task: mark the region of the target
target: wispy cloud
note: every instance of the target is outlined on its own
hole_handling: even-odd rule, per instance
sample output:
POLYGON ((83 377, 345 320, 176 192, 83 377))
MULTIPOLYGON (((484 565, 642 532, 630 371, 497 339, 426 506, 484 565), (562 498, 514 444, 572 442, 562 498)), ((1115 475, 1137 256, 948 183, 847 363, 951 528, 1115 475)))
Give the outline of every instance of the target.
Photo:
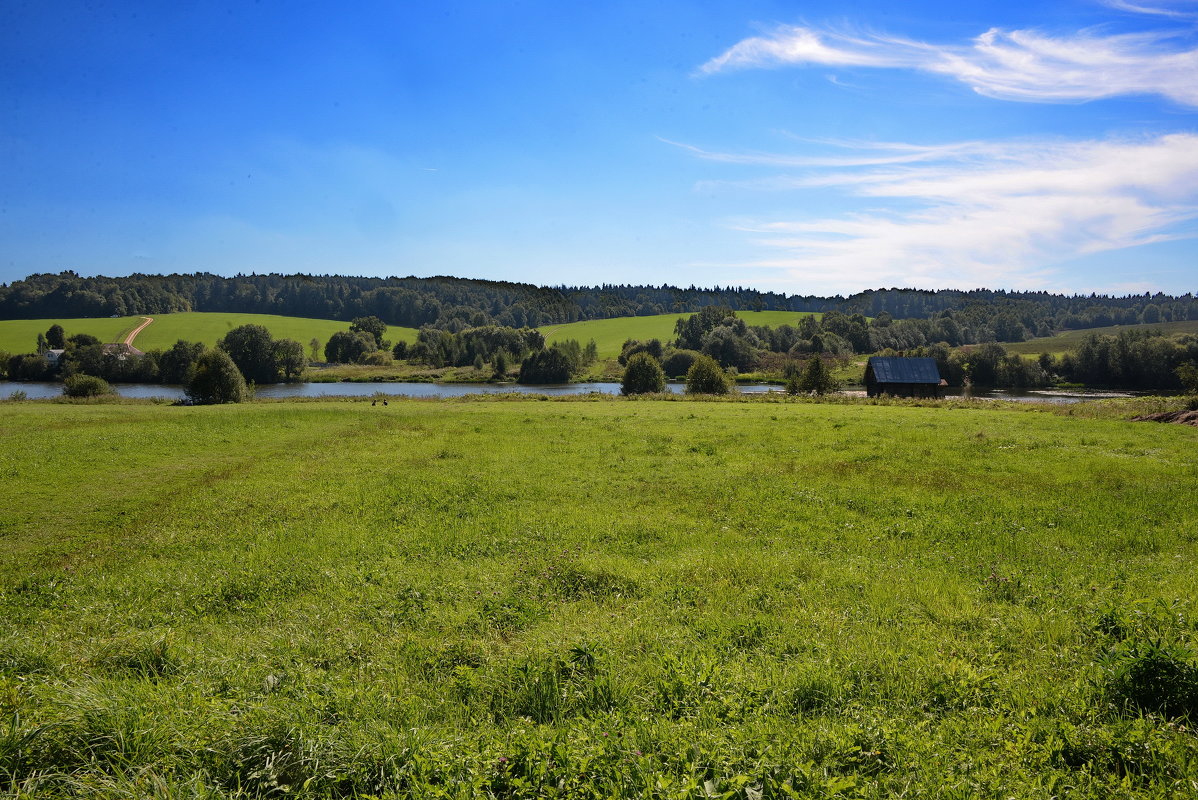
MULTIPOLYGON (((784 271, 797 283, 813 287, 852 282, 859 286, 908 285, 928 287, 989 285, 1016 288, 1051 288, 1051 265, 1089 254, 1184 237, 1184 223, 1198 219, 1198 134, 1174 134, 1152 139, 1067 142, 972 142, 933 147, 911 145, 847 146, 839 165, 806 167, 786 176, 792 188, 810 191, 832 191, 859 199, 865 209, 852 214, 798 219, 741 220, 732 226, 747 233, 768 254, 743 266, 784 271), (896 161, 878 162, 878 148, 889 148, 896 161), (896 160, 913 153, 919 154, 918 164, 896 160)), ((735 153, 724 159, 699 149, 696 156, 737 163, 735 153)))
POLYGON ((1188 20, 1198 18, 1198 5, 1192 0, 1175 0, 1171 3, 1165 0, 1150 5, 1128 2, 1124 0, 1102 0, 1102 4, 1110 8, 1133 14, 1143 14, 1188 20))
POLYGON ((1076 102, 1123 95, 1160 95, 1184 106, 1198 107, 1198 50, 1180 43, 1183 31, 1167 31, 1109 34, 1087 31, 1056 37, 1033 30, 1005 30, 993 27, 966 44, 930 44, 882 34, 855 34, 797 26, 779 26, 767 35, 745 39, 700 67, 700 72, 710 74, 738 68, 757 68, 784 65, 823 65, 910 69, 951 77, 985 95, 1010 100, 1050 102, 1076 102))

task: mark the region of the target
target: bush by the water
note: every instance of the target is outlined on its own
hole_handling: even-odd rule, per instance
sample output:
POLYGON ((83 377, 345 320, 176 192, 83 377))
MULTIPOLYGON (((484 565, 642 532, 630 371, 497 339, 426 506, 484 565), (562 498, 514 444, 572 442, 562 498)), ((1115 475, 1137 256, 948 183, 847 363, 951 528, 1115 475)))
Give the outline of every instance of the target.
POLYGON ((187 397, 193 402, 204 404, 237 403, 247 399, 248 393, 245 380, 230 356, 222 350, 218 348, 206 351, 196 359, 192 376, 186 390, 187 397))
POLYGON ((730 389, 728 376, 715 360, 708 356, 700 355, 694 361, 686 375, 686 394, 727 394, 730 389))
POLYGON ((75 374, 66 378, 64 382, 63 395, 76 398, 101 396, 114 393, 108 382, 101 378, 84 374, 75 374))
POLYGON ((621 393, 626 395, 662 392, 665 387, 665 375, 657 359, 647 352, 639 352, 632 355, 629 359, 622 379, 621 393))

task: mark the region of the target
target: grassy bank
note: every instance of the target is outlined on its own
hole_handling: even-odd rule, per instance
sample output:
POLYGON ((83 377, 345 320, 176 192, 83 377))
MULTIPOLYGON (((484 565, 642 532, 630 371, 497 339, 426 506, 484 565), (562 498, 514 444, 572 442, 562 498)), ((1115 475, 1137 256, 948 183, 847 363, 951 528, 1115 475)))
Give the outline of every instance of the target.
POLYGON ((1029 411, 795 402, 470 401, 458 402, 313 402, 189 408, 136 405, 0 404, 0 614, 0 789, 23 796, 266 796, 284 789, 311 796, 1007 797, 1183 796, 1198 778, 1198 747, 1183 714, 1198 702, 1192 644, 1198 454, 1194 429, 1029 411))

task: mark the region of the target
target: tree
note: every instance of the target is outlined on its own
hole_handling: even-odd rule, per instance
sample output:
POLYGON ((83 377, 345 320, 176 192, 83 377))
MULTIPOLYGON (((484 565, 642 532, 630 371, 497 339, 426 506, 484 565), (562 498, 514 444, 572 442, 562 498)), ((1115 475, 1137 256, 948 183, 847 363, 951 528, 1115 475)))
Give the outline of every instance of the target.
POLYGON ((656 393, 664 391, 665 385, 665 375, 657 359, 647 352, 639 352, 634 354, 629 358, 623 377, 621 391, 622 395, 629 395, 645 393, 656 393))
POLYGON ((1193 394, 1198 394, 1198 366, 1193 362, 1188 362, 1183 364, 1176 368, 1175 373, 1182 384, 1186 392, 1193 394))
POLYGON ((501 350, 495 353, 492 362, 492 378, 498 380, 503 380, 507 379, 508 361, 505 351, 501 350))
POLYGON ((64 349, 66 346, 66 338, 64 328, 55 322, 46 332, 46 340, 50 348, 55 349, 64 349))
POLYGON ((788 361, 783 372, 786 378, 785 390, 788 395, 797 395, 801 390, 801 371, 799 370, 795 361, 788 361))
POLYGON ((534 353, 526 358, 521 364, 517 382, 522 384, 565 383, 569 381, 571 374, 571 365, 568 356, 555 346, 534 353))
POLYGON ((618 362, 621 366, 626 366, 633 355, 644 351, 659 361, 663 358, 664 348, 662 342, 656 338, 645 341, 633 339, 628 339, 624 342, 618 362))
POLYGON ((714 359, 705 355, 699 355, 686 373, 686 394, 727 394, 730 389, 727 376, 714 359))
POLYGON ((193 343, 180 339, 160 356, 158 360, 160 378, 163 383, 170 384, 184 384, 188 382, 191 370, 195 362, 204 351, 206 347, 201 343, 193 343))
POLYGON ((355 317, 351 322, 350 330, 356 332, 365 332, 370 334, 374 338, 376 349, 388 347, 383 339, 387 326, 383 321, 376 316, 355 317))
POLYGON ((193 372, 186 390, 187 397, 194 402, 206 404, 231 403, 241 402, 247 398, 247 387, 241 372, 228 353, 220 349, 213 349, 205 352, 196 359, 193 372))
POLYGON ((277 369, 282 371, 284 378, 289 381, 294 377, 298 377, 303 371, 306 365, 303 347, 299 342, 291 339, 281 339, 273 342, 272 347, 274 362, 277 369))
POLYGON ((231 329, 217 344, 217 347, 227 352, 246 380, 261 384, 278 382, 279 372, 273 347, 274 341, 268 329, 260 325, 250 324, 231 329))
POLYGON ((327 361, 331 363, 356 363, 368 354, 377 350, 377 342, 369 332, 348 330, 336 332, 325 346, 325 356, 327 361))
POLYGON ((84 397, 92 397, 113 394, 113 390, 107 381, 95 376, 83 374, 75 374, 65 379, 63 391, 64 396, 79 398, 84 397))
POLYGON ((314 362, 319 360, 320 350, 320 341, 317 337, 313 337, 309 343, 309 352, 310 360, 314 362))
POLYGON ((696 351, 671 349, 667 351, 662 362, 662 368, 666 375, 673 378, 684 377, 696 358, 702 355, 696 351))
POLYGON ((752 344, 746 336, 738 335, 733 327, 720 325, 701 338, 701 351, 716 360, 720 365, 726 367, 733 366, 742 371, 749 369, 753 362, 754 356, 752 344))
POLYGON ((730 308, 722 306, 706 306, 697 313, 685 318, 677 320, 675 327, 675 331, 677 338, 675 344, 680 349, 700 350, 702 342, 702 337, 725 322, 732 324, 737 319, 734 311, 730 308))
POLYGON ((835 380, 820 357, 814 356, 809 361, 803 373, 798 382, 798 388, 802 391, 813 392, 819 396, 838 389, 839 382, 835 380))

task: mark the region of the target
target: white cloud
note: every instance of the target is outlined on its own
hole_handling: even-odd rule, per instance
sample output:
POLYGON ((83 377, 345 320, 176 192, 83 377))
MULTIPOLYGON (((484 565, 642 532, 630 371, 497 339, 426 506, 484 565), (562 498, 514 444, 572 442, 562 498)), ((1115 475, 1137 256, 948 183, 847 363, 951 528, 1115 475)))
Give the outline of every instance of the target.
POLYGON ((699 68, 708 75, 730 69, 809 64, 911 69, 947 76, 967 84, 979 93, 1002 99, 1049 102, 1076 102, 1123 95, 1159 95, 1185 106, 1198 107, 1198 50, 1178 45, 1179 32, 1153 32, 1103 35, 1089 30, 1058 38, 1032 30, 989 29, 967 45, 936 45, 876 34, 854 35, 799 26, 780 26, 767 36, 744 39, 699 68))
MULTIPOLYGON (((801 173, 786 175, 791 187, 811 192, 836 191, 870 206, 852 214, 799 219, 740 221, 734 225, 770 254, 742 266, 780 270, 802 286, 842 289, 849 281, 858 286, 905 285, 934 288, 992 286, 1027 289, 1051 286, 1051 265, 1090 254, 1184 237, 1183 224, 1198 219, 1198 134, 1174 134, 1153 139, 1064 142, 970 142, 937 147, 882 145, 896 156, 919 152, 919 163, 878 163, 877 147, 852 148, 836 167, 805 167, 801 173)), ((719 155, 698 151, 704 158, 719 155)))
POLYGON ((1175 0, 1171 3, 1166 0, 1162 0, 1150 6, 1138 3, 1127 2, 1126 0, 1103 0, 1102 4, 1114 9, 1134 14, 1143 14, 1168 17, 1179 19, 1193 19, 1198 17, 1198 8, 1193 0, 1175 0))

